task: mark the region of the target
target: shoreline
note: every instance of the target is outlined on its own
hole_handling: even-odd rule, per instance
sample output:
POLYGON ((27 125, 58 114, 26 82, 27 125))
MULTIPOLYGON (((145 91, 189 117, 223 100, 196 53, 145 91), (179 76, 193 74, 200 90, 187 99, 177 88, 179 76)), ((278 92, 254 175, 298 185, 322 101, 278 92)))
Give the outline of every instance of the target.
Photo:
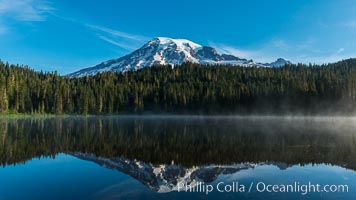
POLYGON ((334 114, 325 115, 318 114, 312 115, 294 114, 296 115, 286 114, 235 114, 237 115, 229 114, 175 114, 168 113, 164 114, 99 114, 95 115, 65 114, 56 115, 54 114, 0 114, 0 119, 15 119, 38 118, 98 118, 124 118, 128 119, 133 118, 147 118, 168 119, 170 118, 175 119, 179 118, 206 119, 241 119, 267 119, 265 118, 274 119, 272 118, 279 119, 333 119, 338 118, 338 119, 342 118, 349 119, 355 118, 356 120, 356 115, 349 115, 351 114, 346 115, 334 114))

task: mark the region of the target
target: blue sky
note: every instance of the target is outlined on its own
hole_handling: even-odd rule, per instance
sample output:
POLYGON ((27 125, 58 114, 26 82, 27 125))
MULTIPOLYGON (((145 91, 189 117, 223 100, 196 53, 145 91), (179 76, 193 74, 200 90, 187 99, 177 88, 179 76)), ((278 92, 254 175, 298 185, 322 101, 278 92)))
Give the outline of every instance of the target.
POLYGON ((120 57, 141 46, 152 38, 160 36, 188 39, 200 44, 212 46, 224 53, 230 53, 240 57, 251 59, 261 62, 270 62, 280 57, 288 59, 295 63, 299 62, 308 63, 323 63, 332 62, 356 56, 356 0, 271 0, 267 1, 259 0, 213 0, 209 1, 177 0, 132 0, 128 1, 106 0, 0 0, 0 59, 11 63, 26 64, 37 70, 51 71, 56 70, 61 74, 66 74, 82 68, 93 66, 105 60, 120 57))

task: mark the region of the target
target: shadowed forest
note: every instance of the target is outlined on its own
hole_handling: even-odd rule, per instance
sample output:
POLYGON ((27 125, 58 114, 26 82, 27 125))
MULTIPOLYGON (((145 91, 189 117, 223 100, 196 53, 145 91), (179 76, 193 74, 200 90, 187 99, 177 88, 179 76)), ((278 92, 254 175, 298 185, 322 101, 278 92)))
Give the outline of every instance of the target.
POLYGON ((192 113, 211 114, 245 114, 258 113, 287 114, 292 113, 315 114, 342 114, 353 115, 356 107, 356 59, 349 59, 337 63, 325 65, 289 65, 279 68, 268 68, 225 66, 205 66, 189 63, 174 67, 168 66, 157 66, 142 69, 138 71, 121 73, 107 72, 88 77, 76 78, 61 76, 56 73, 37 72, 29 68, 4 63, 0 63, 0 113, 5 114, 30 113, 47 114, 112 114, 135 113, 165 113, 188 114, 192 113))

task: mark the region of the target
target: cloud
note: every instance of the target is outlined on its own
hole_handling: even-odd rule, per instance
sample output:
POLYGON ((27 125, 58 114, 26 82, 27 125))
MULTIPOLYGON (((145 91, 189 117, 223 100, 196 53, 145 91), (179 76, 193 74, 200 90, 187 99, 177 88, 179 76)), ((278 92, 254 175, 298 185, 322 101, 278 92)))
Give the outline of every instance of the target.
POLYGON ((302 52, 317 53, 321 53, 321 51, 320 50, 315 48, 315 44, 316 44, 318 40, 312 37, 309 38, 304 41, 293 46, 292 44, 292 48, 296 50, 298 52, 302 52))
POLYGON ((350 21, 349 21, 341 23, 341 26, 348 28, 356 28, 356 20, 352 20, 350 21))
POLYGON ((211 46, 215 48, 219 53, 230 54, 236 56, 240 58, 251 59, 258 62, 271 62, 275 61, 278 57, 283 57, 287 59, 286 53, 280 53, 282 52, 286 52, 289 47, 287 49, 287 44, 284 42, 280 42, 281 40, 279 42, 275 42, 278 40, 273 40, 265 44, 260 46, 253 49, 245 49, 219 43, 209 42, 209 46, 211 46), (277 48, 276 46, 280 47, 282 48, 277 48))
POLYGON ((281 57, 289 60, 293 55, 308 52, 315 53, 319 51, 313 48, 313 47, 316 42, 315 38, 310 38, 300 43, 293 43, 285 40, 281 38, 274 38, 270 40, 253 48, 245 49, 240 48, 228 45, 211 42, 209 42, 209 45, 217 49, 218 52, 227 54, 231 54, 237 56, 241 58, 252 59, 258 62, 272 62, 281 57))
POLYGON ((317 39, 313 38, 310 38, 300 43, 294 43, 281 39, 274 39, 269 41, 264 44, 258 46, 253 49, 244 49, 232 46, 217 43, 209 42, 209 45, 217 49, 219 53, 231 54, 237 56, 241 58, 252 59, 257 62, 272 62, 281 57, 289 60, 294 63, 304 63, 308 64, 311 63, 320 64, 331 63, 350 58, 355 58, 356 54, 345 54, 345 48, 341 47, 331 52, 327 52, 315 49, 315 44, 317 43, 317 39))
POLYGON ((345 49, 344 48, 340 48, 339 50, 338 48, 337 54, 339 54, 345 51, 345 49))
POLYGON ((109 43, 124 49, 130 50, 134 50, 138 47, 136 45, 132 45, 125 43, 123 43, 116 41, 113 40, 104 36, 99 35, 98 37, 104 41, 108 42, 109 43))
POLYGON ((340 48, 336 50, 337 51, 326 53, 321 53, 314 55, 307 54, 301 55, 297 55, 292 57, 291 59, 292 59, 296 62, 306 63, 324 64, 337 62, 342 60, 352 58, 356 58, 356 53, 345 53, 345 49, 344 48, 340 48))
POLYGON ((326 29, 330 27, 330 25, 322 21, 320 21, 316 24, 321 28, 326 29))
POLYGON ((235 47, 223 44, 216 43, 212 42, 209 42, 209 46, 213 47, 220 53, 225 54, 229 54, 237 56, 241 58, 250 58, 255 57, 256 54, 258 54, 258 51, 253 51, 240 49, 235 47))
POLYGON ((53 12, 54 8, 51 6, 49 2, 42 0, 0 0, 0 17, 4 18, 3 17, 19 21, 44 21, 49 13, 53 12))
POLYGON ((54 13, 55 9, 51 6, 50 2, 43 0, 0 0, 0 34, 6 34, 11 30, 13 25, 19 22, 23 22, 30 23, 34 22, 45 21, 48 15, 54 13))
MULTIPOLYGON (((117 47, 119 47, 124 50, 125 50, 124 53, 127 53, 127 51, 131 51, 136 49, 142 45, 150 39, 150 38, 145 36, 132 34, 125 32, 105 27, 91 24, 85 22, 78 19, 69 17, 67 16, 63 16, 57 13, 51 13, 53 16, 64 21, 74 24, 80 27, 83 27, 90 30, 92 34, 101 40, 117 47)), ((121 49, 120 52, 122 52, 121 49)))
POLYGON ((271 42, 275 48, 278 48, 282 50, 286 51, 290 50, 291 47, 290 46, 285 40, 279 39, 273 39, 271 42))
POLYGON ((3 24, 0 20, 0 34, 3 34, 7 32, 8 30, 8 28, 4 25, 3 24))
POLYGON ((112 29, 100 26, 93 25, 89 24, 84 24, 84 26, 89 28, 94 31, 98 38, 104 41, 121 48, 127 50, 135 50, 145 42, 146 42, 150 39, 149 38, 144 36, 131 34, 117 30, 112 29))
POLYGON ((104 27, 92 25, 90 24, 86 24, 84 25, 92 29, 107 33, 108 34, 118 37, 126 39, 134 40, 138 41, 147 40, 148 38, 143 36, 137 35, 135 35, 131 34, 116 30, 104 27))
POLYGON ((296 62, 304 63, 309 64, 307 63, 318 64, 325 64, 337 62, 342 60, 352 58, 356 58, 356 54, 341 55, 335 54, 325 54, 327 55, 315 56, 304 55, 293 57, 292 59, 296 62))

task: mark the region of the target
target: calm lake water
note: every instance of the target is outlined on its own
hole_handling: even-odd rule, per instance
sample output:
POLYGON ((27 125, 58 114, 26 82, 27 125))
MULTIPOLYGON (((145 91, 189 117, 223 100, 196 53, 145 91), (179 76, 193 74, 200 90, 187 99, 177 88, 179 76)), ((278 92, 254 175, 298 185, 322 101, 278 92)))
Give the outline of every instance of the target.
POLYGON ((268 117, 240 117, 150 116, 142 117, 79 117, 24 119, 0 119, 0 200, 15 199, 130 199, 286 199, 356 199, 356 118, 268 117))

